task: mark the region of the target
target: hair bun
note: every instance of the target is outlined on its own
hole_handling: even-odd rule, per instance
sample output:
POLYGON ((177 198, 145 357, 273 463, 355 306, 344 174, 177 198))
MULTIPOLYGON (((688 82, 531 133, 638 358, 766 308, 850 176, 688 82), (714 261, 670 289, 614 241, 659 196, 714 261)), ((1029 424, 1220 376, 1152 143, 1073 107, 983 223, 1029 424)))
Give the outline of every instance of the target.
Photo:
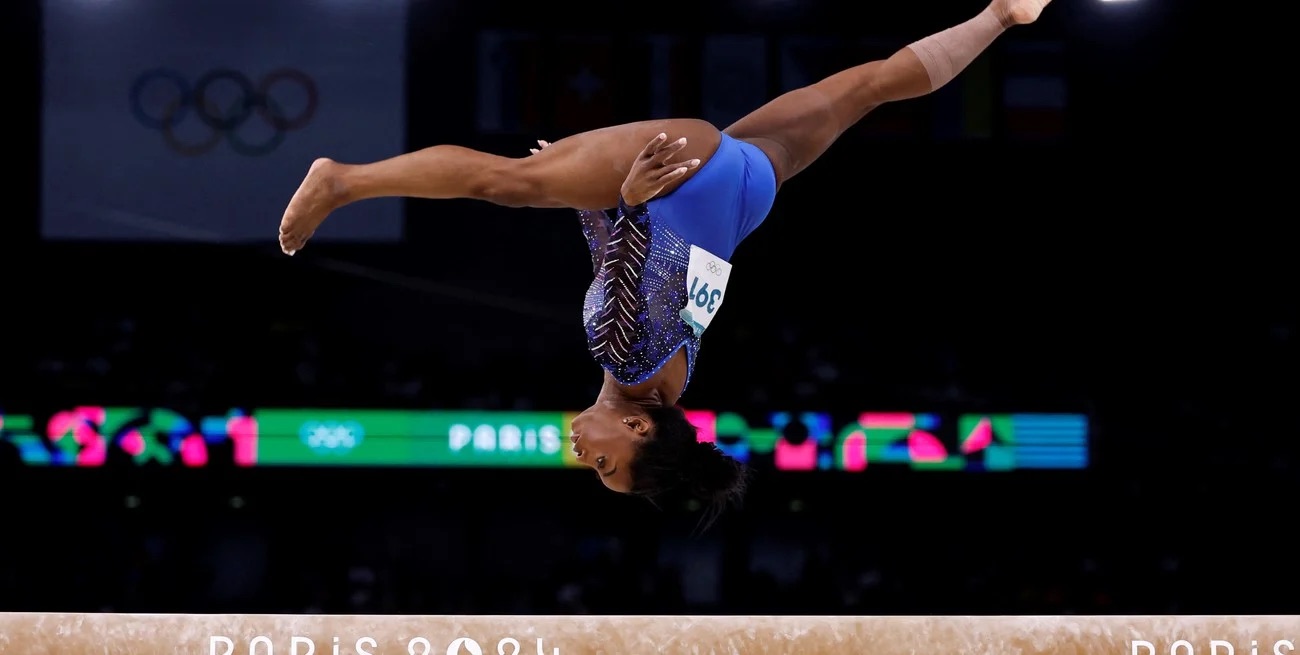
POLYGON ((705 505, 705 516, 702 523, 706 529, 727 507, 737 504, 746 491, 748 471, 744 465, 718 448, 714 443, 698 441, 698 432, 678 407, 661 407, 648 411, 655 428, 648 439, 638 445, 637 454, 630 465, 634 480, 632 492, 652 498, 685 494, 705 505))

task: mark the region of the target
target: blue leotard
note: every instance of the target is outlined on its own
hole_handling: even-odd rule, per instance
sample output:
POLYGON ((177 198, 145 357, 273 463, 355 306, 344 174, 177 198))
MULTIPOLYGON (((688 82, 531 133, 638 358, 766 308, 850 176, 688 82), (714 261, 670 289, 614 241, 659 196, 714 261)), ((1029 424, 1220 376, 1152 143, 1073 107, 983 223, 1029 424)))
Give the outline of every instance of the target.
POLYGON ((764 153, 755 146, 723 135, 720 145, 708 162, 689 180, 670 195, 636 207, 622 205, 610 212, 586 211, 578 212, 593 260, 595 278, 586 292, 583 317, 592 356, 622 385, 642 384, 660 370, 680 349, 685 348, 688 365, 687 385, 695 364, 702 333, 725 295, 732 253, 741 241, 762 223, 773 205, 777 187, 775 171, 764 153))

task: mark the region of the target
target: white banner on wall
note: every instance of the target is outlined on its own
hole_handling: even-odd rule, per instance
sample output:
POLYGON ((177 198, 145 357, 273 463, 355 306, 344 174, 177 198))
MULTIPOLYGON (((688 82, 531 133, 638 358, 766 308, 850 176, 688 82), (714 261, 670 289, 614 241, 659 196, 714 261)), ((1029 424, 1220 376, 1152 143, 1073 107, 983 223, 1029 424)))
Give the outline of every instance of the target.
MULTIPOLYGON (((399 155, 405 149, 405 40, 406 0, 184 0, 44 0, 43 201, 42 235, 52 239, 259 241, 274 243, 282 211, 313 159, 324 156, 352 163, 399 155)), ((385 241, 402 238, 402 202, 392 199, 362 203, 345 209, 320 229, 317 239, 385 241)))

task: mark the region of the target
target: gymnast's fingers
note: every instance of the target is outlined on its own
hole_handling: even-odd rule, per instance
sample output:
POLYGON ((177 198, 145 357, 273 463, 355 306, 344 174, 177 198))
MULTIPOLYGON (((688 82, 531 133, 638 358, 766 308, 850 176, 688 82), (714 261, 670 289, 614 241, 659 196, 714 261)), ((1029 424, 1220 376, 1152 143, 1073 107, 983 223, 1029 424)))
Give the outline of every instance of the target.
POLYGON ((662 146, 655 152, 654 161, 660 165, 666 165, 667 161, 674 155, 681 151, 687 144, 687 139, 683 137, 671 143, 662 146))
POLYGON ((535 155, 539 153, 541 151, 537 148, 530 148, 529 150, 531 154, 535 155))
POLYGON ((645 159, 650 159, 659 148, 667 139, 667 135, 664 133, 660 133, 648 143, 640 154, 640 158, 645 159))
POLYGON ((688 167, 683 165, 672 169, 662 175, 658 181, 665 184, 672 182, 685 176, 689 169, 688 167))
MULTIPOLYGON (((684 162, 672 163, 668 163, 664 165, 665 170, 664 177, 672 175, 684 175, 701 164, 701 159, 693 159, 684 162)), ((673 177, 669 180, 677 178, 673 177)))

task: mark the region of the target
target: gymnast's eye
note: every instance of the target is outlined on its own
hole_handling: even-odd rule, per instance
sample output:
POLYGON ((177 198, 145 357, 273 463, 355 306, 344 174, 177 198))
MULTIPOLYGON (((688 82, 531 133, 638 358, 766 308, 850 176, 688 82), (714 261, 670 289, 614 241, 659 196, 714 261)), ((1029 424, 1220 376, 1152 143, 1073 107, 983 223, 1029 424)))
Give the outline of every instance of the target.
POLYGON ((603 456, 601 456, 596 459, 596 465, 599 470, 605 468, 605 464, 606 458, 603 456))

